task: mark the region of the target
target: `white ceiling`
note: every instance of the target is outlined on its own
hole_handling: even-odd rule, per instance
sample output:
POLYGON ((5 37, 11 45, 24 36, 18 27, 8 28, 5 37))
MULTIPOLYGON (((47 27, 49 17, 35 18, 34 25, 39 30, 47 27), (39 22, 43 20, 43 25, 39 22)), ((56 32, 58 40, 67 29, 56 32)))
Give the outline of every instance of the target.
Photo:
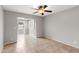
MULTIPOLYGON (((32 13, 36 10, 32 9, 36 7, 35 5, 35 7, 31 5, 3 5, 3 9, 6 10, 16 12, 27 14, 37 15, 38 16, 43 16, 41 15, 37 13, 38 14, 34 14, 32 13)), ((52 13, 56 13, 70 8, 76 7, 78 5, 48 5, 47 9, 54 11, 52 13)), ((45 16, 51 14, 51 13, 45 13, 44 17, 45 16)))

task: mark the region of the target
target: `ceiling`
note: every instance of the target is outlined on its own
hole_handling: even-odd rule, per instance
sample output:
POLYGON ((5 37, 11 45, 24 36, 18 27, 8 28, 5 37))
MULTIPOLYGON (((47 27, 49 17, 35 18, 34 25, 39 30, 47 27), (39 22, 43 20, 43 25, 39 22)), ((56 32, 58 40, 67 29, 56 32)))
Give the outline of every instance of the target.
MULTIPOLYGON (((28 5, 3 5, 3 9, 6 10, 16 12, 27 14, 35 15, 39 16, 43 16, 42 15, 37 13, 37 14, 32 13, 36 10, 33 9, 37 7, 38 6, 28 5)), ((78 5, 48 5, 47 9, 54 11, 52 13, 56 13, 61 11, 66 10, 70 8, 76 7, 78 5)), ((45 13, 44 17, 45 16, 51 14, 51 13, 45 13)))

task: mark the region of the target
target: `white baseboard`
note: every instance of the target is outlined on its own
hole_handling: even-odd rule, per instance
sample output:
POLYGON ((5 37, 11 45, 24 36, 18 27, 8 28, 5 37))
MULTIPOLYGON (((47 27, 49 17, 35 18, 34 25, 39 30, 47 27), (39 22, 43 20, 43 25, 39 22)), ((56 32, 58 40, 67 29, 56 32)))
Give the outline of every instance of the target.
POLYGON ((55 39, 57 38, 51 37, 46 35, 45 38, 56 41, 61 43, 72 47, 77 48, 79 49, 79 46, 72 45, 66 42, 55 39))
POLYGON ((6 42, 4 45, 4 46, 10 44, 15 43, 17 42, 6 42))

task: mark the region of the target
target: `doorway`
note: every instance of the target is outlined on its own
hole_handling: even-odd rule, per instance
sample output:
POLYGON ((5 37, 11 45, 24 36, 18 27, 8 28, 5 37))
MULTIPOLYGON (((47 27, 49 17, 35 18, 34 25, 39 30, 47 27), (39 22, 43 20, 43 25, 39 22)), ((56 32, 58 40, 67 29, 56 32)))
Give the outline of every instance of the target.
POLYGON ((17 21, 18 26, 17 24, 17 49, 18 49, 25 51, 24 49, 25 48, 25 49, 28 48, 27 50, 29 50, 29 48, 33 48, 34 48, 34 47, 36 44, 37 35, 36 34, 36 21, 34 19, 30 19, 23 18, 19 19, 17 21), (23 48, 23 49, 22 49, 22 48, 23 48))

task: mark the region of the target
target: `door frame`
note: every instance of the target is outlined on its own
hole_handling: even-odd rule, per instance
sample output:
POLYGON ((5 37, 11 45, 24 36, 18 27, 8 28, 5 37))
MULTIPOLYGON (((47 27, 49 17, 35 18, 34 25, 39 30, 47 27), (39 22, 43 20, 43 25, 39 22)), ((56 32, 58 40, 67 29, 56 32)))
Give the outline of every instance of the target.
POLYGON ((34 25, 36 38, 37 38, 37 28, 36 23, 36 19, 30 18, 18 17, 17 18, 17 36, 18 34, 18 24, 19 20, 25 21, 30 20, 34 20, 34 25))

